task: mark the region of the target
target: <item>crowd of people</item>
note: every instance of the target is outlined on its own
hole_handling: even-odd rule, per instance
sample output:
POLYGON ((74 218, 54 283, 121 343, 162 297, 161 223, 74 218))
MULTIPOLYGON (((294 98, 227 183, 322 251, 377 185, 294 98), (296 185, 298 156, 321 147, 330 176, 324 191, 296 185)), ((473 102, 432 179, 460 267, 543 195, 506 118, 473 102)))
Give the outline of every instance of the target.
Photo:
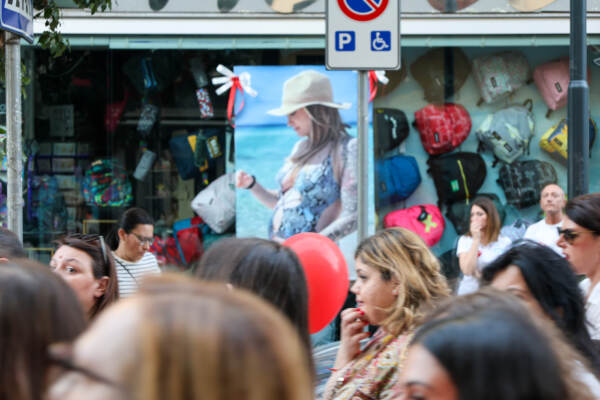
POLYGON ((492 200, 476 198, 471 205, 469 232, 459 239, 456 251, 463 277, 456 294, 451 291, 437 258, 417 234, 402 228, 383 229, 359 243, 354 254, 357 278, 350 287, 357 304, 340 312, 340 338, 327 382, 318 382, 309 331, 308 285, 299 257, 279 241, 254 238, 226 238, 213 244, 189 273, 162 272, 149 250, 154 235, 152 218, 141 208, 127 209, 110 236, 71 234, 60 238, 48 267, 27 259, 18 237, 8 230, 0 230, 0 361, 0 400, 111 399, 121 400, 156 399, 268 399, 314 400, 317 386, 325 386, 319 397, 329 400, 358 399, 493 399, 600 399, 600 289, 600 193, 579 196, 566 202, 558 185, 547 186, 539 203, 546 216, 526 232, 527 239, 512 243, 500 234, 500 220, 492 200))

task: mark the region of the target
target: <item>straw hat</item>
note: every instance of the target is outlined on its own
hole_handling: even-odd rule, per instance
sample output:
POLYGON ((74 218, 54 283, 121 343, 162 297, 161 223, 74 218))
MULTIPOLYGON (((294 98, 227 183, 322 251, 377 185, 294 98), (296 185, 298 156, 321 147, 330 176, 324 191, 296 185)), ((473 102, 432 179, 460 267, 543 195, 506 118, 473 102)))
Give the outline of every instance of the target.
POLYGON ((557 0, 509 0, 510 5, 514 8, 520 11, 525 12, 535 11, 540 9, 556 1, 557 0))
POLYGON ((331 84, 329 78, 323 74, 313 70, 306 70, 286 80, 283 87, 282 103, 279 108, 267 111, 268 114, 280 116, 287 115, 299 109, 309 105, 323 105, 329 107, 341 109, 346 109, 350 107, 350 103, 335 103, 333 100, 333 94, 331 84))

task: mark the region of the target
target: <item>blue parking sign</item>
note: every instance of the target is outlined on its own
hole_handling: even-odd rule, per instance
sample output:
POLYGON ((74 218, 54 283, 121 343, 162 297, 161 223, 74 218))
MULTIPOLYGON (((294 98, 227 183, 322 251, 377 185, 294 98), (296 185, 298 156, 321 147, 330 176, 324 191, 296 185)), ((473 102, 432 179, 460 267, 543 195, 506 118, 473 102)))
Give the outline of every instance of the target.
POLYGON ((371 51, 391 51, 391 31, 371 31, 371 51))
POLYGON ((355 41, 355 31, 335 31, 335 46, 337 51, 355 51, 356 46, 355 41))
POLYGON ((33 42, 33 0, 1 0, 2 7, 0 10, 0 28, 14 33, 31 43, 33 42))

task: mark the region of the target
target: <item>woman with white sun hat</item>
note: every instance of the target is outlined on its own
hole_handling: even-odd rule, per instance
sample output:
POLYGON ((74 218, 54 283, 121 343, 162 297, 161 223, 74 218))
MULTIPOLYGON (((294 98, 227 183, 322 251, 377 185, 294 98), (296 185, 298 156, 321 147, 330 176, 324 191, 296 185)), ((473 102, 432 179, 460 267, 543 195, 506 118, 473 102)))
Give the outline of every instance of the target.
POLYGON ((356 140, 347 133, 348 126, 342 122, 339 110, 350 108, 350 103, 339 103, 334 101, 331 83, 327 76, 314 70, 306 70, 286 80, 283 87, 282 103, 279 108, 268 111, 270 115, 287 116, 288 124, 301 139, 294 146, 289 156, 275 177, 280 187, 275 190, 267 189, 257 182, 255 177, 243 171, 238 171, 236 175, 236 187, 249 190, 262 204, 274 210, 269 226, 269 238, 278 241, 282 241, 295 234, 303 232, 317 232, 336 240, 356 230, 357 204, 356 158, 357 146, 356 140))

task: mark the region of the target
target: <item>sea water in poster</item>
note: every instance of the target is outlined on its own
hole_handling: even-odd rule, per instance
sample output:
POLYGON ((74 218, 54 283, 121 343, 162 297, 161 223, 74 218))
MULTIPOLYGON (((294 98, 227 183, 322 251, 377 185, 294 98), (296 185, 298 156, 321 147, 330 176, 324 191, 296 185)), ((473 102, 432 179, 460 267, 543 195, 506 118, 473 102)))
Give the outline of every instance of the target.
MULTIPOLYGON (((243 98, 244 106, 235 118, 235 162, 236 170, 242 170, 256 177, 257 182, 267 189, 276 191, 281 190, 275 176, 281 168, 296 142, 302 140, 292 128, 287 125, 287 116, 272 116, 266 112, 281 106, 284 81, 306 70, 315 70, 327 76, 331 82, 334 103, 351 103, 349 108, 340 110, 342 121, 351 127, 347 130, 351 136, 356 137, 357 127, 357 73, 353 71, 327 71, 323 66, 235 66, 234 73, 239 76, 243 73, 249 74, 251 87, 257 92, 256 98, 245 94, 243 98)), ((236 236, 241 237, 255 237, 268 238, 269 226, 273 211, 257 200, 248 190, 237 189, 236 204, 236 236)), ((355 231, 338 241, 350 267, 351 276, 353 276, 353 254, 357 244, 357 235, 355 231)), ((369 201, 370 233, 374 231, 373 189, 369 187, 369 201)), ((236 98, 236 109, 242 104, 239 92, 236 98)), ((370 156, 369 163, 369 173, 372 178, 372 160, 370 156)))

